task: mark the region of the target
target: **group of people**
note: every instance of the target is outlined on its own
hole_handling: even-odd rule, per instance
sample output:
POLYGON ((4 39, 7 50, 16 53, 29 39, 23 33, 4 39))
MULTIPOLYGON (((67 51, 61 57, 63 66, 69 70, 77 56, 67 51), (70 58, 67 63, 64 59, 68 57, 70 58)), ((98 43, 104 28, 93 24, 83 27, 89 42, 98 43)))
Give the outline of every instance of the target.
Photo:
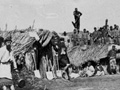
MULTIPOLYGON (((70 79, 74 78, 83 77, 87 77, 100 76, 105 75, 105 73, 104 69, 100 63, 98 61, 97 65, 93 66, 95 65, 91 65, 93 64, 89 61, 87 64, 87 66, 83 68, 84 67, 78 66, 80 67, 75 67, 74 65, 70 65, 68 68, 69 72, 69 77, 70 79)), ((67 78, 66 77, 66 79, 67 79, 67 78)))
MULTIPOLYGON (((3 81, 5 82, 2 86, 3 90, 7 90, 7 86, 10 85, 11 90, 15 90, 15 88, 13 83, 13 79, 11 71, 13 68, 17 73, 19 68, 18 66, 17 68, 17 64, 21 63, 19 61, 19 59, 16 65, 16 63, 11 47, 12 40, 11 37, 9 37, 5 39, 2 37, 0 37, 0 79, 4 79, 3 81), (6 80, 10 80, 8 81, 11 83, 6 85, 6 80), (13 64, 13 67, 11 67, 11 64, 13 64)), ((54 50, 60 55, 58 56, 59 62, 59 67, 60 65, 62 69, 64 68, 65 73, 61 74, 64 75, 61 77, 65 78, 70 79, 70 77, 72 77, 73 73, 72 75, 73 69, 73 65, 71 65, 69 59, 67 55, 67 47, 66 47, 70 41, 70 39, 66 38, 68 39, 61 39, 61 45, 59 50, 57 45, 54 46, 54 50)), ((79 75, 76 75, 77 78, 77 76, 81 76, 90 77, 96 75, 105 75, 103 67, 98 62, 97 65, 94 67, 89 61, 88 64, 84 69, 79 69, 79 75)), ((103 30, 102 37, 104 40, 106 36, 106 33, 109 37, 107 30, 108 29, 107 24, 106 25, 104 28, 101 28, 97 31, 97 30, 98 29, 94 28, 95 31, 93 33, 91 37, 91 34, 91 33, 85 29, 84 30, 82 34, 77 37, 81 38, 80 41, 84 41, 84 45, 85 43, 86 45, 91 44, 91 38, 92 37, 95 36, 95 38, 92 38, 94 42, 95 41, 98 40, 100 37, 97 38, 98 32, 99 31, 102 32, 103 30), (107 32, 105 33, 104 33, 105 31, 107 32), (97 34, 95 33, 97 32, 97 34)), ((110 58, 110 62, 109 62, 112 69, 116 68, 116 50, 114 45, 112 48, 113 49, 109 51, 108 56, 110 58)), ((79 32, 80 26, 80 16, 83 14, 77 10, 77 8, 76 7, 74 13, 75 22, 72 22, 73 25, 77 31, 74 32, 79 32)), ((116 25, 114 25, 114 29, 117 30, 120 28, 116 25)), ((113 29, 111 26, 110 28, 111 32, 113 29)), ((109 22, 106 19, 106 23, 109 22)), ((66 33, 64 33, 64 36, 66 36, 66 33)), ((76 41, 79 42, 79 41, 80 40, 76 41)), ((113 73, 115 72, 114 70, 113 73)), ((1 85, 1 81, 0 83, 1 85)))
POLYGON ((102 64, 101 66, 99 62, 98 61, 96 66, 94 66, 90 63, 92 62, 88 62, 87 67, 84 68, 82 72, 81 70, 80 73, 81 77, 91 77, 97 75, 95 76, 100 76, 105 75, 104 68, 103 70, 102 64))
POLYGON ((73 13, 75 21, 74 23, 72 20, 72 23, 74 27, 74 32, 73 30, 74 36, 73 34, 72 39, 76 39, 74 40, 73 41, 74 46, 79 45, 84 45, 99 44, 105 44, 111 42, 109 43, 114 42, 117 44, 120 44, 119 35, 120 35, 118 31, 119 31, 119 26, 116 24, 113 25, 115 26, 109 26, 108 23, 108 19, 105 20, 105 25, 101 27, 97 28, 98 27, 94 27, 94 30, 91 34, 88 30, 84 29, 83 30, 81 33, 80 28, 80 18, 82 15, 83 14, 79 11, 78 10, 76 7, 75 10, 73 13))
POLYGON ((93 61, 92 62, 91 61, 86 62, 85 66, 83 64, 76 69, 77 70, 77 73, 73 72, 75 71, 74 68, 72 65, 70 69, 70 76, 71 78, 76 78, 76 77, 93 77, 93 76, 102 76, 102 75, 106 75, 106 74, 116 74, 119 73, 119 70, 118 70, 119 68, 116 66, 120 64, 117 64, 117 61, 116 61, 117 60, 117 49, 115 45, 112 45, 112 46, 109 51, 107 55, 108 58, 104 59, 104 62, 107 62, 105 65, 103 63, 102 64, 100 60, 96 62, 93 63, 93 61), (108 62, 107 62, 107 59, 108 59, 108 62), (106 60, 106 61, 105 60, 106 60))

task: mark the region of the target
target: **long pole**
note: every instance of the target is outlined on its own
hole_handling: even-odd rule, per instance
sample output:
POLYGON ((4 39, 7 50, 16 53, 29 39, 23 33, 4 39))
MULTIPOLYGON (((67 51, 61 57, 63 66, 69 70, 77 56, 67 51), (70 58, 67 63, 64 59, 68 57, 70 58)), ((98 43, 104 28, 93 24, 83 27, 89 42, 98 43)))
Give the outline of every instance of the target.
POLYGON ((7 25, 8 27, 7 22, 5 26, 5 31, 7 31, 7 25))
POLYGON ((33 21, 32 30, 34 28, 35 20, 33 21))

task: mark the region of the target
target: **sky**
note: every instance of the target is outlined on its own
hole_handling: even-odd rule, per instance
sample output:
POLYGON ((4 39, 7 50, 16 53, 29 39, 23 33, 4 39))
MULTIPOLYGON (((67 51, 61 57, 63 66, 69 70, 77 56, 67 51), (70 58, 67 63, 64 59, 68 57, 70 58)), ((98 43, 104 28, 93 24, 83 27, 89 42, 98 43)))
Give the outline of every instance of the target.
POLYGON ((105 23, 105 19, 109 19, 108 20, 109 25, 113 25, 115 24, 120 25, 120 0, 0 0, 0 28, 3 30, 5 30, 5 26, 7 23, 7 28, 8 30, 12 30, 16 28, 14 27, 17 26, 17 29, 23 29, 28 28, 31 24, 32 26, 34 19, 35 21, 34 28, 36 29, 43 28, 41 29, 46 29, 52 31, 61 32, 65 31, 69 32, 73 31, 74 28, 71 22, 75 20, 74 19, 73 12, 75 8, 79 8, 77 9, 83 14, 80 19, 80 23, 81 25, 80 29, 81 31, 85 28, 91 32, 92 32, 94 27, 99 27, 104 25, 105 23))

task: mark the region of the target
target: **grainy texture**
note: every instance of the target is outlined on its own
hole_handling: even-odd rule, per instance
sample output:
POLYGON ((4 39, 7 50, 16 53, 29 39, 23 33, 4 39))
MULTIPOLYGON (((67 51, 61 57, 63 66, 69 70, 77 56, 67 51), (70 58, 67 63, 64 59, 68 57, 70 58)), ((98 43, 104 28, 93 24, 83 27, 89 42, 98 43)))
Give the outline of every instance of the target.
MULTIPOLYGON (((3 36, 5 40, 6 37, 12 37, 12 49, 14 53, 14 55, 21 53, 23 53, 27 51, 32 48, 32 44, 36 41, 34 37, 30 37, 28 32, 31 31, 35 31, 33 30, 25 29, 27 30, 23 30, 17 31, 16 30, 10 31, 0 31, 0 36, 3 36)), ((47 45, 51 39, 53 34, 53 33, 48 30, 40 30, 39 29, 38 34, 40 38, 41 43, 43 47, 47 45)))
POLYGON ((101 58, 103 58, 107 56, 108 50, 108 45, 105 45, 101 46, 89 46, 88 49, 83 51, 81 48, 83 48, 79 46, 73 47, 69 52, 68 50, 68 55, 70 59, 71 62, 77 66, 78 66, 82 63, 87 62, 85 61, 92 60, 97 61, 101 58))

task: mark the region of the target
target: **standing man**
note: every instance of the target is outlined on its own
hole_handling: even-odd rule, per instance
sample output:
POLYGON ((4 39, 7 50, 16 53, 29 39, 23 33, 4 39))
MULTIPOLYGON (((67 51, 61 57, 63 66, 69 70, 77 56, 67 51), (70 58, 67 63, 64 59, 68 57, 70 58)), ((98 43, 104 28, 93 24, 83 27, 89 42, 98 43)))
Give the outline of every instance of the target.
POLYGON ((0 78, 3 79, 3 83, 2 81, 3 86, 3 90, 7 90, 7 87, 5 86, 10 85, 10 89, 13 90, 15 90, 12 79, 11 68, 11 62, 13 62, 14 67, 16 70, 17 72, 17 69, 15 68, 17 68, 15 60, 12 54, 11 47, 11 41, 12 43, 11 38, 7 38, 4 42, 1 43, 4 43, 2 47, 0 49, 0 78))
POLYGON ((108 57, 111 58, 115 58, 116 59, 117 50, 115 45, 113 45, 112 48, 108 53, 108 57))
POLYGON ((108 52, 109 62, 110 68, 111 70, 110 75, 113 71, 114 75, 116 72, 116 57, 117 51, 116 46, 113 45, 111 50, 108 52))
MULTIPOLYGON (((66 80, 67 79, 70 80, 69 72, 69 68, 68 70, 70 63, 70 61, 68 57, 67 51, 67 47, 66 47, 64 42, 64 38, 61 38, 59 46, 60 46, 58 53, 59 66, 61 70, 62 69, 66 72, 67 76, 66 80)), ((65 78, 64 75, 63 77, 65 78)))
POLYGON ((80 28, 80 16, 82 16, 82 13, 79 11, 78 10, 76 7, 75 10, 73 13, 75 21, 74 23, 72 20, 72 23, 76 30, 77 28, 78 32, 80 28))

